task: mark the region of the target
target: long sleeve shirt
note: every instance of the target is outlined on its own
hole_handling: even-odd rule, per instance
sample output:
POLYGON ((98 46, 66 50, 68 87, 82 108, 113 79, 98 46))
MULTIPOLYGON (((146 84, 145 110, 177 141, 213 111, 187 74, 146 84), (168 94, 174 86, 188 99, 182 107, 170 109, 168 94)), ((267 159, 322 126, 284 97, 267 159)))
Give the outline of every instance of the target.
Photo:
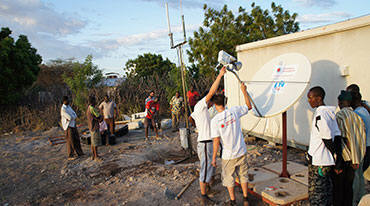
POLYGON ((66 130, 69 128, 67 127, 76 127, 76 123, 75 118, 76 120, 77 116, 73 109, 68 105, 63 104, 61 108, 61 120, 63 129, 66 130))
POLYGON ((352 161, 352 164, 360 164, 364 157, 366 149, 366 135, 363 122, 361 118, 349 107, 345 107, 340 110, 336 115, 336 117, 341 134, 344 139, 342 146, 343 150, 342 153, 344 161, 352 161))

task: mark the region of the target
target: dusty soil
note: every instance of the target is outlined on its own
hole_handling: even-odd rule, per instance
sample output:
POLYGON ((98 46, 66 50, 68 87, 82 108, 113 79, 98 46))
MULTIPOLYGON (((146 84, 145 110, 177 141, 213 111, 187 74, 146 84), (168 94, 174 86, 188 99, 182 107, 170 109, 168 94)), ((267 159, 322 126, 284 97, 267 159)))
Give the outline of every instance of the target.
MULTIPOLYGON (((166 160, 180 161, 185 157, 186 153, 180 146, 179 133, 168 130, 163 131, 161 138, 152 137, 150 141, 145 141, 143 130, 130 130, 128 134, 117 139, 117 144, 112 146, 101 146, 98 151, 104 161, 100 163, 90 160, 90 146, 82 144, 85 156, 72 161, 67 161, 65 144, 50 146, 47 137, 60 135, 64 133, 56 127, 46 132, 28 132, 16 135, 8 135, 0 137, 0 189, 0 205, 200 205, 198 180, 194 181, 179 200, 171 199, 187 184, 197 177, 199 163, 196 156, 180 163, 168 165, 164 164, 166 160)), ((281 160, 280 147, 266 147, 266 141, 249 139, 248 145, 248 159, 251 167, 279 161, 281 160)), ((221 184, 219 167, 212 188, 215 193, 212 197, 217 201, 217 205, 222 205, 229 198, 226 190, 221 184)), ((288 159, 300 163, 304 163, 303 151, 291 148, 288 152, 288 159)), ((253 196, 250 205, 266 205, 253 196)), ((241 190, 237 188, 237 201, 241 201, 241 190)), ((297 205, 307 205, 307 200, 294 204, 297 205)), ((192 134, 194 140, 197 134, 192 134)))

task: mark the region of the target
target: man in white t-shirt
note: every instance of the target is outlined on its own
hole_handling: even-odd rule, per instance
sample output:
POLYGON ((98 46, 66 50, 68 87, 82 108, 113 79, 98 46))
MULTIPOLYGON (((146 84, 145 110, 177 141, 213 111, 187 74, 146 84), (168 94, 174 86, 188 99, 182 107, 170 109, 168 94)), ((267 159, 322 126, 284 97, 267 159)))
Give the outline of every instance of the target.
POLYGON ((218 113, 211 121, 211 136, 213 139, 213 152, 212 165, 216 168, 216 156, 220 143, 222 144, 222 177, 223 185, 227 187, 230 197, 229 205, 236 205, 234 189, 235 175, 239 176, 240 181, 243 192, 244 201, 244 205, 248 205, 247 194, 248 167, 247 160, 247 150, 240 125, 240 118, 248 113, 248 112, 252 107, 246 90, 246 86, 242 83, 241 90, 244 96, 245 105, 241 106, 235 106, 225 110, 225 96, 222 94, 215 95, 212 100, 218 113))
MULTIPOLYGON (((115 117, 118 118, 119 116, 119 114, 116 103, 112 100, 110 99, 108 95, 105 95, 104 100, 99 106, 99 108, 104 117, 104 121, 105 121, 107 125, 111 135, 114 135, 115 131, 115 117)), ((108 145, 108 142, 107 143, 108 145)))
POLYGON ((199 177, 201 194, 202 205, 207 205, 207 202, 214 202, 206 195, 206 188, 212 177, 213 176, 214 168, 211 163, 213 152, 213 145, 210 130, 210 115, 207 109, 213 105, 211 99, 216 92, 222 77, 226 72, 226 67, 223 67, 220 72, 210 89, 206 96, 201 99, 194 107, 194 112, 190 115, 189 120, 193 125, 195 125, 198 131, 198 141, 197 150, 198 156, 200 160, 200 173, 199 177))
MULTIPOLYGON (((312 108, 316 109, 313 117, 308 153, 310 161, 308 166, 309 172, 309 201, 311 206, 321 206, 332 205, 333 189, 331 178, 329 174, 331 170, 332 166, 336 165, 336 160, 340 160, 337 156, 341 157, 340 150, 338 147, 338 143, 340 146, 340 137, 341 133, 338 127, 335 114, 336 107, 332 106, 325 106, 324 102, 325 92, 323 88, 318 86, 310 89, 307 95, 308 99, 308 102, 312 108)), ((335 172, 339 172, 336 168, 335 172)))

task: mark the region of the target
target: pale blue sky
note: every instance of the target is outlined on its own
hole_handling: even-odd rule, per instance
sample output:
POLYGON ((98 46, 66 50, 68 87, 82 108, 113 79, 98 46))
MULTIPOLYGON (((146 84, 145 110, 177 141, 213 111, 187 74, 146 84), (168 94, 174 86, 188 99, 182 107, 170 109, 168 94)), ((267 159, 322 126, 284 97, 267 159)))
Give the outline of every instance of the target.
MULTIPOLYGON (((14 37, 23 34, 27 35, 32 44, 42 56, 44 61, 59 58, 74 58, 81 60, 89 54, 94 55, 94 63, 106 72, 114 71, 123 74, 123 67, 128 59, 133 59, 141 54, 150 52, 160 54, 170 59, 173 63, 178 63, 176 51, 169 48, 169 40, 167 34, 167 24, 165 12, 165 2, 169 2, 172 30, 177 32, 174 39, 181 39, 182 35, 180 27, 180 0, 68 0, 0 0, 0 27, 10 27, 14 37)), ((281 0, 274 3, 280 4, 291 13, 296 12, 302 30, 333 23, 365 15, 370 15, 370 0, 281 0)), ((186 24, 188 38, 202 23, 204 18, 203 13, 203 4, 207 3, 212 8, 221 9, 225 3, 231 9, 236 12, 240 5, 249 11, 252 1, 246 0, 182 0, 182 6, 186 24)), ((265 9, 270 7, 272 1, 258 0, 255 3, 265 9)))

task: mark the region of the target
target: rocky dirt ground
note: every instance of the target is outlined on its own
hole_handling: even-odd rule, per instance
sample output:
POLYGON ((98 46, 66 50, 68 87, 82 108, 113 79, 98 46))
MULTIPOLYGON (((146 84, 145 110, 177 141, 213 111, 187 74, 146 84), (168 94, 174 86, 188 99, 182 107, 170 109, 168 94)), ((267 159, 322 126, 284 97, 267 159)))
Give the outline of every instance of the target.
MULTIPOLYGON (((117 144, 112 146, 102 146, 98 149, 104 162, 98 163, 89 159, 90 149, 88 145, 82 144, 85 156, 72 161, 67 161, 65 144, 51 146, 48 141, 48 136, 55 136, 64 134, 59 128, 53 128, 45 132, 26 132, 22 134, 10 134, 0 137, 0 205, 149 205, 199 205, 199 188, 197 180, 192 183, 179 200, 172 199, 177 193, 197 176, 199 163, 196 156, 177 164, 165 165, 166 161, 179 161, 185 157, 186 153, 180 146, 179 134, 170 130, 164 130, 160 138, 151 137, 151 141, 145 141, 143 129, 130 130, 128 134, 117 139, 117 144)), ((248 138, 248 160, 251 167, 263 165, 281 160, 281 148, 268 146, 265 141, 252 138, 248 138)), ((219 167, 212 188, 214 192, 212 197, 217 201, 217 205, 222 205, 229 198, 226 190, 221 184, 219 167)), ((288 152, 288 160, 303 163, 304 159, 303 151, 291 148, 288 152)), ((265 205, 259 199, 252 197, 251 205, 265 205)), ((241 189, 236 189, 238 201, 241 201, 241 189)), ((307 201, 295 203, 295 205, 307 205, 307 201)), ((196 138, 195 132, 191 137, 196 138)))

